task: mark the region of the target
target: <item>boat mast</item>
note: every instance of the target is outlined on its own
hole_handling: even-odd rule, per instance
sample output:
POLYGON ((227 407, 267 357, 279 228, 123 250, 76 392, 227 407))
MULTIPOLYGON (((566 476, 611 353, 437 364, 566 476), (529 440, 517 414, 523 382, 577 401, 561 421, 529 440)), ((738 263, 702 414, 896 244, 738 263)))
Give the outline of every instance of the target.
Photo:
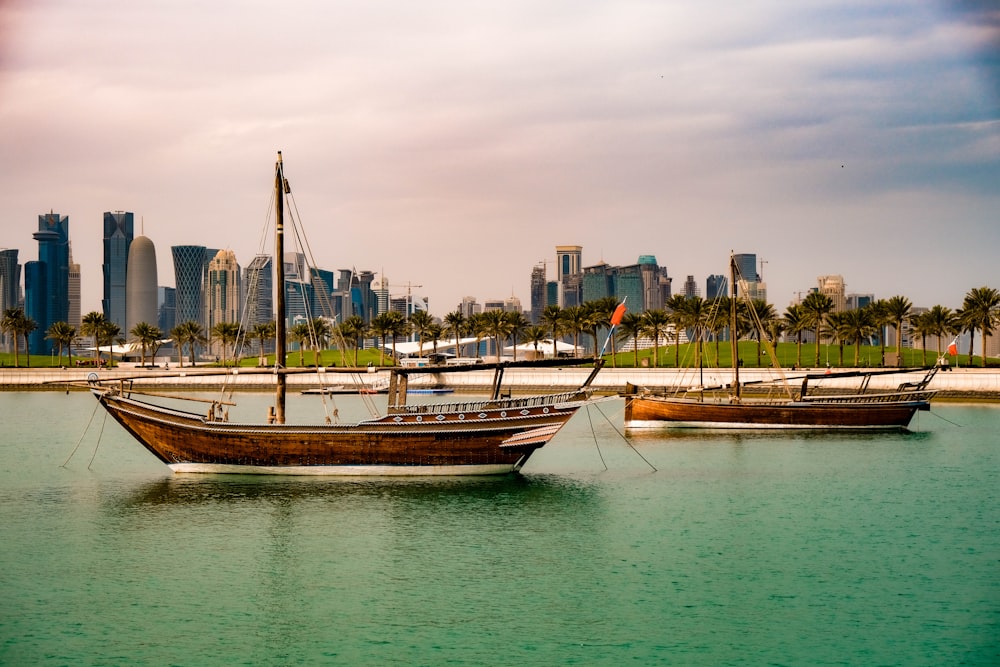
POLYGON ((288 187, 283 175, 282 153, 278 151, 275 178, 275 214, 276 218, 275 255, 274 259, 276 280, 276 345, 275 354, 276 388, 275 422, 279 424, 285 424, 286 377, 283 371, 286 357, 286 326, 284 271, 283 260, 283 233, 284 197, 288 187))
POLYGON ((737 302, 738 294, 737 271, 735 256, 731 251, 730 267, 732 290, 732 297, 730 301, 730 328, 731 350, 733 373, 733 402, 740 402, 741 390, 739 375, 738 342, 737 317, 737 302))

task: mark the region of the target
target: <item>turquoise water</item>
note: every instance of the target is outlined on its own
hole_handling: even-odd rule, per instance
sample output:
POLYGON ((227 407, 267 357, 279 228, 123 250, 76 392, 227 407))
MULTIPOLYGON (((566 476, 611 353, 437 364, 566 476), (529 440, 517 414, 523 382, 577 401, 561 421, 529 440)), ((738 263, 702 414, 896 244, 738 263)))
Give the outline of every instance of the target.
POLYGON ((987 665, 1000 663, 1000 406, 941 405, 919 416, 916 433, 880 435, 642 435, 628 447, 603 415, 621 428, 621 403, 611 402, 581 414, 517 476, 497 479, 359 480, 172 475, 115 425, 94 414, 94 400, 87 394, 0 393, 0 591, 0 663, 7 665, 442 665, 774 664, 779 665, 987 665))

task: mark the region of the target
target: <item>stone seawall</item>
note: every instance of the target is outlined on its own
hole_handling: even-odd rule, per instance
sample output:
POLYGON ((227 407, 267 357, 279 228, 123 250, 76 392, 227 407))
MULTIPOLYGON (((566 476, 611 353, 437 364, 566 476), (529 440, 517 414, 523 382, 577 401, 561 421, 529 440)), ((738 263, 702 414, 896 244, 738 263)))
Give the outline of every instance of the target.
MULTIPOLYGON (((223 376, 216 369, 146 370, 129 368, 103 369, 0 369, 0 390, 64 390, 73 383, 84 385, 91 374, 95 374, 102 380, 128 380, 139 386, 169 391, 192 390, 215 391, 223 380, 236 391, 270 391, 274 375, 243 370, 223 376)), ((728 384, 731 374, 726 370, 631 369, 605 368, 597 377, 593 386, 599 392, 612 394, 623 391, 626 383, 653 388, 687 388, 728 384)), ((929 388, 939 391, 940 397, 988 399, 1000 399, 1000 369, 958 368, 937 373, 929 388)), ((591 371, 585 368, 563 368, 531 369, 518 368, 505 370, 504 386, 518 392, 557 391, 578 387, 591 371)), ((319 373, 294 374, 287 376, 288 388, 294 391, 323 386, 363 384, 370 387, 385 384, 389 371, 365 372, 350 372, 321 369, 319 373)), ((411 376, 410 387, 448 387, 457 391, 480 392, 491 387, 494 371, 485 369, 461 373, 432 373, 411 376)), ((921 371, 913 373, 872 376, 868 390, 893 390, 901 383, 917 381, 924 375, 921 371)), ((824 378, 810 380, 810 392, 853 390, 859 386, 860 378, 824 378)), ((774 373, 766 370, 743 369, 740 375, 743 382, 774 379, 774 373)), ((803 371, 785 373, 792 384, 800 383, 803 371)))

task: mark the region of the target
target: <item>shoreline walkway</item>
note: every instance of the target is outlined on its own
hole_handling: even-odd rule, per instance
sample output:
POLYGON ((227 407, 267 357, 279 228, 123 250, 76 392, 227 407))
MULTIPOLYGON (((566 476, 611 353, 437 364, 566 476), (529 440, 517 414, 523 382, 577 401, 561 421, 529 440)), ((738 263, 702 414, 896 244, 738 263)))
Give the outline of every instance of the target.
MULTIPOLYGON (((84 384, 92 373, 102 380, 130 380, 138 387, 180 391, 217 391, 224 377, 227 386, 236 391, 268 391, 273 384, 273 374, 253 369, 236 369, 224 374, 221 369, 201 367, 165 370, 116 367, 112 369, 54 369, 0 368, 0 391, 63 390, 71 383, 84 384)), ((604 368, 592 385, 597 392, 612 394, 623 392, 626 384, 668 389, 727 384, 731 377, 728 369, 664 369, 604 368)), ((939 392, 939 397, 1000 400, 1000 369, 971 367, 938 372, 928 388, 939 392)), ((568 390, 579 386, 590 372, 587 368, 567 367, 539 369, 507 369, 504 378, 504 386, 519 392, 568 390)), ((287 386, 293 391, 341 385, 383 386, 389 370, 348 369, 338 368, 287 376, 287 386)), ((493 381, 493 370, 435 374, 429 367, 427 374, 411 376, 410 387, 445 387, 458 391, 476 392, 488 389, 493 381)), ((875 375, 871 378, 868 389, 895 389, 900 383, 920 379, 923 371, 904 374, 875 375)), ((855 389, 860 382, 859 378, 811 379, 810 387, 816 390, 855 389)), ((745 382, 778 379, 771 369, 740 369, 741 380, 745 382)), ((824 369, 785 371, 785 375, 794 385, 805 373, 822 373, 824 369)), ((838 371, 856 370, 847 368, 838 371)))

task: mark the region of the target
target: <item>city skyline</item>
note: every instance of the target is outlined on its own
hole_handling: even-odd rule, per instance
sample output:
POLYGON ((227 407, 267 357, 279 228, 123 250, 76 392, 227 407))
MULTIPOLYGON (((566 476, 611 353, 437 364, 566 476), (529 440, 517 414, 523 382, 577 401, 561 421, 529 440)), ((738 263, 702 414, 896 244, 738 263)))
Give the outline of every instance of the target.
POLYGON ((0 48, 0 110, 6 130, 0 141, 8 166, 4 183, 0 248, 19 249, 21 264, 35 257, 29 222, 51 209, 73 219, 73 260, 82 267, 82 311, 100 310, 101 216, 104 211, 133 210, 138 230, 155 241, 159 266, 170 266, 169 247, 193 243, 232 249, 245 264, 259 252, 276 150, 284 150, 288 177, 319 265, 364 268, 388 275, 391 287, 420 283, 435 315, 453 310, 469 292, 482 300, 514 296, 528 304, 531 268, 546 260, 552 281, 555 245, 570 243, 584 247, 583 265, 634 263, 639 254, 653 254, 676 280, 722 273, 730 250, 758 254, 771 302, 781 309, 820 275, 844 275, 849 292, 908 296, 914 304, 958 307, 968 289, 1000 282, 994 263, 1000 240, 1000 90, 1000 19, 975 2, 815 2, 786 6, 738 2, 722 10, 694 2, 638 3, 614 3, 392 6, 301 4, 276 14, 223 1, 207 7, 110 2, 88 8, 70 2, 4 3, 0 9, 6 36, 0 48))

